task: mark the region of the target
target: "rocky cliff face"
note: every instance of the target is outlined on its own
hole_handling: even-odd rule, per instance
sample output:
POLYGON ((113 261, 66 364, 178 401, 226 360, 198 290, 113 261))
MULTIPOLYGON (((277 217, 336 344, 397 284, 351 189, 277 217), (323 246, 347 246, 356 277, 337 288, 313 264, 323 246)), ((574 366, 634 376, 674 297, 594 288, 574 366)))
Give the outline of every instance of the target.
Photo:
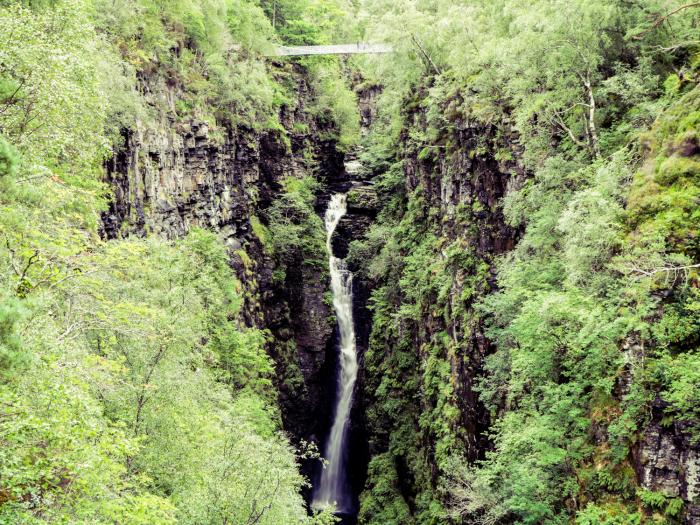
POLYGON ((437 234, 445 246, 456 246, 470 256, 471 260, 450 268, 452 282, 449 293, 452 303, 446 314, 436 315, 428 311, 425 320, 428 330, 418 337, 418 345, 425 346, 436 341, 440 333, 448 333, 457 349, 449 358, 456 402, 459 409, 459 425, 466 441, 466 456, 469 461, 482 457, 488 445, 485 433, 489 425, 488 417, 474 390, 474 385, 480 374, 483 359, 492 349, 492 344, 484 334, 484 320, 473 308, 477 301, 496 289, 495 258, 512 249, 518 239, 518 232, 506 224, 502 211, 502 200, 510 187, 519 185, 525 178, 525 173, 516 160, 519 152, 513 138, 491 126, 458 120, 451 141, 453 146, 446 148, 428 162, 410 158, 404 165, 410 191, 423 187, 427 207, 439 210, 437 214, 437 234), (500 152, 504 160, 497 160, 500 152))
MULTIPOLYGON (((259 130, 227 125, 213 130, 203 121, 178 122, 170 114, 158 113, 156 125, 146 129, 140 126, 124 135, 124 146, 115 154, 106 171, 114 196, 109 208, 103 215, 102 235, 106 238, 133 235, 157 234, 169 238, 183 237, 194 226, 218 231, 229 250, 231 263, 245 287, 244 321, 250 325, 268 329, 272 336, 269 350, 277 365, 277 379, 285 428, 297 438, 320 440, 328 411, 327 377, 329 372, 333 330, 331 309, 324 299, 328 284, 302 262, 289 271, 283 283, 273 280, 274 263, 254 229, 254 224, 279 193, 281 180, 287 176, 311 174, 326 182, 344 177, 343 156, 332 139, 320 139, 330 135, 331 125, 313 118, 306 110, 314 95, 306 81, 303 68, 286 71, 295 78, 297 98, 292 105, 281 108, 279 118, 285 130, 259 130)), ((165 98, 176 99, 178 93, 170 91, 165 98)))
MULTIPOLYGON (((371 182, 363 180, 355 154, 340 153, 330 135, 332 125, 316 119, 306 111, 314 96, 300 67, 291 72, 297 83, 295 103, 280 110, 279 119, 285 130, 255 130, 240 126, 224 126, 213 130, 203 121, 178 122, 170 113, 158 112, 156 125, 124 133, 124 144, 106 167, 106 177, 113 190, 113 200, 103 216, 102 235, 106 238, 134 235, 158 234, 167 238, 183 237, 194 226, 218 231, 227 247, 234 267, 245 288, 244 322, 270 331, 269 352, 276 364, 276 381, 285 429, 294 437, 322 444, 331 421, 336 370, 335 332, 326 279, 319 279, 319 272, 301 258, 287 268, 283 282, 274 279, 275 263, 255 229, 257 221, 264 220, 265 212, 281 191, 281 181, 288 176, 312 175, 323 184, 314 207, 321 218, 332 193, 349 191, 349 209, 332 241, 336 255, 346 257, 350 241, 363 237, 379 207, 371 182)), ((367 458, 362 396, 358 396, 354 406, 351 431, 352 481, 359 491, 364 481, 367 458)), ((370 290, 360 277, 355 280, 355 314, 360 360, 366 350, 371 320, 365 305, 370 290)), ((358 89, 362 124, 369 127, 375 113, 374 104, 377 87, 358 89)), ((309 477, 313 477, 315 465, 308 461, 302 468, 309 477)), ((164 98, 175 100, 179 94, 170 88, 164 98)), ((159 92, 153 85, 146 92, 159 92)))
MULTIPOLYGON (((158 113, 155 126, 144 128, 137 124, 135 131, 125 133, 124 145, 107 166, 107 178, 114 190, 114 197, 109 209, 103 216, 103 233, 107 239, 121 235, 154 233, 168 237, 182 236, 193 226, 217 229, 228 240, 249 241, 250 216, 269 205, 278 190, 281 179, 286 176, 315 172, 330 180, 343 170, 343 154, 336 149, 333 140, 319 138, 329 127, 306 114, 306 108, 313 96, 300 68, 296 69, 298 99, 293 106, 282 106, 279 117, 285 130, 254 130, 240 126, 225 125, 213 130, 203 121, 178 122, 172 114, 158 113)), ((177 98, 177 93, 170 92, 167 98, 177 98)))
MULTIPOLYGON (((496 290, 496 258, 513 249, 523 233, 507 224, 501 207, 509 192, 520 188, 528 176, 521 163, 517 137, 509 129, 507 118, 493 126, 470 119, 461 100, 446 101, 438 126, 425 114, 423 94, 417 93, 406 105, 405 123, 392 169, 382 184, 392 184, 393 195, 383 195, 379 224, 384 227, 360 251, 357 261, 373 256, 368 273, 381 275, 371 283, 374 325, 367 354, 364 387, 370 458, 367 483, 361 498, 360 523, 453 523, 445 509, 445 487, 457 482, 449 475, 465 464, 483 458, 491 446, 488 439, 489 415, 479 400, 476 385, 484 373, 483 362, 495 348, 487 336, 486 321, 477 304, 496 290), (380 261, 387 269, 376 268, 380 261)), ((700 447, 697 442, 697 422, 674 418, 673 408, 657 395, 635 431, 631 453, 624 461, 626 476, 625 497, 636 498, 640 514, 661 519, 659 509, 664 508, 673 522, 700 523, 700 447), (660 503, 641 505, 643 498, 660 503)), ((610 449, 611 441, 605 431, 599 432, 593 424, 590 433, 602 450, 610 449)), ((574 481, 581 484, 581 502, 565 503, 573 508, 592 502, 584 476, 574 481)), ((676 142, 683 146, 676 156, 697 154, 697 140, 690 145, 686 135, 676 142)), ((619 489, 606 486, 601 501, 619 489)), ((498 410, 518 410, 505 403, 498 410)), ((467 483, 456 488, 471 493, 467 483)), ((517 520, 516 516, 506 516, 504 523, 517 520)), ((694 236, 686 233, 684 243, 694 236)))
POLYGON ((449 455, 460 454, 471 460, 481 457, 489 445, 485 434, 489 419, 473 388, 484 358, 491 350, 491 344, 484 333, 484 323, 473 304, 495 289, 495 258, 514 247, 519 232, 507 225, 501 210, 502 200, 510 187, 521 183, 526 175, 517 160, 519 152, 515 141, 510 139, 506 130, 474 122, 458 114, 449 115, 450 122, 435 141, 417 144, 415 137, 425 135, 430 125, 418 99, 409 108, 396 159, 401 167, 406 198, 397 209, 397 196, 384 195, 384 221, 391 221, 390 216, 399 216, 398 224, 388 223, 397 236, 385 242, 396 245, 394 254, 386 249, 380 254, 392 267, 377 281, 370 284, 375 290, 375 328, 371 336, 363 394, 369 407, 368 424, 371 461, 368 481, 362 497, 361 521, 376 523, 402 516, 396 523, 428 522, 427 514, 443 520, 437 491, 449 455))
POLYGON ((647 490, 659 492, 670 498, 679 498, 686 502, 685 515, 685 524, 700 524, 700 506, 698 498, 700 494, 700 446, 692 440, 691 422, 674 421, 665 425, 664 414, 665 404, 658 396, 652 405, 652 419, 641 434, 641 439, 632 450, 633 462, 640 486, 647 490))

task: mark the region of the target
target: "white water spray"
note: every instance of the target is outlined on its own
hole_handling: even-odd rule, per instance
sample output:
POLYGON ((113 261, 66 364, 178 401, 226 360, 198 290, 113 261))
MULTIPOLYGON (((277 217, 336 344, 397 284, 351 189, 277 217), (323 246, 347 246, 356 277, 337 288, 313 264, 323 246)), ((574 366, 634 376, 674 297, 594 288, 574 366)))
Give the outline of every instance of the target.
POLYGON ((347 268, 344 260, 333 256, 331 238, 340 220, 346 213, 346 195, 336 194, 331 197, 325 216, 325 224, 327 235, 326 245, 329 253, 329 263, 333 304, 337 319, 340 337, 340 375, 338 383, 337 400, 334 418, 325 454, 327 464, 323 470, 319 484, 314 494, 313 503, 314 508, 323 508, 335 504, 337 512, 346 511, 351 503, 346 486, 346 478, 344 466, 344 455, 346 448, 346 437, 358 367, 352 308, 352 274, 347 268))

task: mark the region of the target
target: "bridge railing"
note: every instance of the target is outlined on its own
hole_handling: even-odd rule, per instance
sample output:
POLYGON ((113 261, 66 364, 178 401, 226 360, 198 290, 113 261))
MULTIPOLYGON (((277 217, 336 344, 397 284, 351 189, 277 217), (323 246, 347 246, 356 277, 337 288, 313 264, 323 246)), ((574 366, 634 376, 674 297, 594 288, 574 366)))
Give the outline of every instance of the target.
POLYGON ((276 48, 275 53, 271 56, 294 56, 317 55, 365 54, 370 54, 393 53, 392 47, 386 44, 368 43, 356 43, 354 44, 326 45, 308 46, 280 46, 276 48))

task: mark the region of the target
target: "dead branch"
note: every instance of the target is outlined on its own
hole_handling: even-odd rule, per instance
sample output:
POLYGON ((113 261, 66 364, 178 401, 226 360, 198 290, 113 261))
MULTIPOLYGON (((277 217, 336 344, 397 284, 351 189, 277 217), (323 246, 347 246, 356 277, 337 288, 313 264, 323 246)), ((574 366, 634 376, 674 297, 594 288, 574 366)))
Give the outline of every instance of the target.
POLYGON ((665 274, 665 280, 668 282, 672 274, 674 284, 680 274, 684 274, 686 279, 687 279, 689 271, 692 269, 700 268, 700 264, 692 264, 694 265, 676 266, 669 266, 658 268, 647 269, 634 266, 629 266, 625 269, 630 273, 635 274, 640 277, 653 277, 658 274, 665 274))
POLYGON ((576 137, 572 131, 565 123, 561 117, 558 111, 555 111, 552 119, 554 124, 558 126, 564 131, 566 132, 573 143, 580 147, 587 147, 587 144, 576 137))
POLYGON ((4 113, 14 104, 15 98, 23 87, 24 87, 25 81, 23 78, 13 93, 3 102, 4 106, 0 111, 0 116, 4 113))

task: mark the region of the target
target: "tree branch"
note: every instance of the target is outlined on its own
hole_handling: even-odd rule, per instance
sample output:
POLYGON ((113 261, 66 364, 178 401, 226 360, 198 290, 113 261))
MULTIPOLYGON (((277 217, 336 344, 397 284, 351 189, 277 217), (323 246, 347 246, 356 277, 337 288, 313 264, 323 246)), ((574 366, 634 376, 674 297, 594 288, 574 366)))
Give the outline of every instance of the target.
POLYGON ((688 270, 696 268, 700 268, 700 264, 692 264, 694 265, 676 266, 671 266, 659 268, 645 269, 634 266, 631 266, 627 268, 631 273, 635 273, 642 276, 651 277, 659 273, 666 273, 667 275, 671 273, 677 274, 681 272, 688 272, 688 270))
POLYGON ((438 75, 442 73, 433 61, 425 49, 421 44, 415 35, 411 32, 411 38, 413 42, 422 54, 424 58, 431 67, 433 69, 434 73, 438 75))
POLYGON ((596 105, 591 78, 591 73, 589 69, 584 76, 584 73, 576 72, 586 90, 589 101, 586 105, 584 102, 583 105, 589 108, 586 125, 586 132, 588 136, 590 149, 594 158, 600 157, 600 151, 598 142, 597 127, 596 129, 595 119, 596 105))
POLYGON ((0 112, 0 116, 11 107, 15 101, 15 97, 24 86, 26 80, 22 79, 13 93, 8 98, 3 101, 4 106, 0 112))
POLYGON ((555 111, 553 119, 554 124, 558 125, 561 129, 567 133, 569 137, 575 145, 585 148, 587 144, 579 139, 573 134, 572 130, 568 127, 560 116, 559 112, 555 111))
POLYGON ((661 25, 669 18, 674 15, 684 10, 695 7, 700 7, 700 2, 694 2, 682 5, 664 15, 657 18, 648 29, 637 35, 634 38, 638 40, 642 39, 645 35, 656 29, 661 25))

